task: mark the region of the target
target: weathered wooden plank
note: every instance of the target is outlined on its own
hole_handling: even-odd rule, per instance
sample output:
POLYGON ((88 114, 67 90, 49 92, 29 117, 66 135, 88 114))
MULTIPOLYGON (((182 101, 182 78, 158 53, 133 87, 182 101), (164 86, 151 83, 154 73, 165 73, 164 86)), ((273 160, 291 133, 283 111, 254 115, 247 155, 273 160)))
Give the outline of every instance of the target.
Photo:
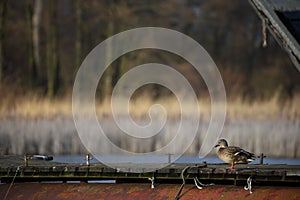
POLYGON ((30 160, 25 166, 22 159, 15 157, 13 159, 0 159, 0 180, 3 182, 10 182, 15 176, 15 181, 59 181, 78 180, 82 181, 95 180, 107 180, 105 179, 141 182, 149 181, 148 178, 154 177, 155 181, 168 182, 170 183, 182 181, 181 173, 185 167, 190 166, 184 174, 187 181, 193 181, 194 176, 202 180, 209 182, 217 181, 218 182, 229 182, 246 181, 250 176, 257 181, 263 182, 268 184, 277 183, 292 183, 299 184, 300 180, 300 165, 250 165, 236 165, 235 169, 231 170, 227 164, 210 164, 202 163, 198 164, 180 163, 170 164, 168 167, 157 169, 153 166, 159 166, 152 163, 135 165, 135 163, 125 163, 113 164, 119 168, 115 169, 111 168, 101 163, 93 163, 88 166, 83 164, 70 164, 30 160))
MULTIPOLYGON (((124 172, 117 169, 106 167, 100 163, 87 166, 77 165, 53 166, 38 166, 0 167, 0 177, 1 181, 11 181, 15 175, 16 181, 20 181, 33 180, 37 181, 44 180, 67 180, 69 179, 76 180, 115 179, 123 179, 129 181, 134 179, 135 183, 138 179, 142 182, 151 177, 155 177, 157 181, 161 180, 169 182, 176 180, 180 181, 182 178, 181 173, 184 168, 189 165, 188 163, 184 164, 172 164, 171 166, 151 172, 143 172, 142 169, 140 173, 128 172, 124 172)), ((190 165, 190 168, 186 170, 185 175, 187 180, 191 180, 195 177, 208 181, 245 181, 250 176, 258 181, 283 183, 285 182, 300 183, 300 166, 278 165, 237 165, 235 170, 228 169, 227 165, 209 165, 190 165)), ((122 166, 127 170, 133 165, 129 164, 129 166, 124 163, 119 165, 122 166)))

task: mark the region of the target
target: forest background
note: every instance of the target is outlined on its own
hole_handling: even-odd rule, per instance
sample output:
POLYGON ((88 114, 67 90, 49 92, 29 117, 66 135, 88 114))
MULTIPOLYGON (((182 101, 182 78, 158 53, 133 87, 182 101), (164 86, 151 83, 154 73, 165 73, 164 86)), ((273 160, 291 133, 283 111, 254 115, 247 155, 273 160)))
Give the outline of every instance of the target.
MULTIPOLYGON (((224 81, 227 97, 227 126, 232 127, 223 136, 231 136, 233 142, 241 143, 238 134, 232 133, 232 128, 238 132, 243 132, 250 127, 256 127, 257 138, 250 142, 245 139, 245 146, 255 151, 271 151, 272 147, 264 147, 259 141, 262 132, 274 131, 278 139, 275 143, 282 149, 272 155, 295 157, 300 156, 299 140, 299 127, 300 109, 298 105, 300 101, 300 74, 287 55, 276 42, 271 34, 267 34, 267 48, 262 47, 261 21, 246 0, 242 1, 226 0, 197 1, 193 0, 182 1, 176 0, 155 1, 141 0, 137 1, 105 0, 98 1, 92 0, 85 1, 81 0, 0 0, 0 91, 1 145, 4 153, 44 152, 61 153, 79 153, 84 151, 77 140, 66 142, 75 131, 69 120, 72 116, 72 89, 77 71, 85 57, 97 45, 112 35, 134 28, 148 26, 168 28, 179 31, 191 37, 204 47, 216 63, 224 81), (233 126, 237 119, 250 119, 245 125, 233 126), (40 132, 45 132, 48 137, 40 136, 32 130, 41 125, 40 132), (68 120, 71 128, 65 131, 61 129, 65 126, 64 120, 68 120), (22 142, 15 142, 16 135, 22 134, 22 142), (39 138, 45 138, 45 145, 40 144, 39 138), (67 132, 57 137, 56 132, 67 132), (292 139, 293 143, 292 147, 287 146, 292 139)), ((170 53, 149 49, 129 53, 116 60, 106 71, 99 83, 97 90, 97 111, 100 117, 110 117, 109 101, 112 89, 122 75, 135 66, 150 62, 157 62, 172 66, 186 77, 194 89, 204 113, 209 113, 210 99, 203 78, 183 59, 170 53)), ((161 102, 177 117, 179 108, 173 94, 166 88, 156 85, 147 85, 136 91, 133 97, 132 115, 139 119, 144 118, 153 102, 161 102)))

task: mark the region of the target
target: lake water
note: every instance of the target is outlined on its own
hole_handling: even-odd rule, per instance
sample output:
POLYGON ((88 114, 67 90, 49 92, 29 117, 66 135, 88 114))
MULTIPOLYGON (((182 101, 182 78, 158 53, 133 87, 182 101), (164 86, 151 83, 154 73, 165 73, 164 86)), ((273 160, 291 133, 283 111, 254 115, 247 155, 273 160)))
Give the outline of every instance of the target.
MULTIPOLYGON (((89 162, 92 163, 102 162, 107 163, 168 163, 170 158, 168 155, 162 155, 140 156, 125 156, 111 155, 109 156, 101 156, 101 160, 99 162, 95 157, 91 157, 94 158, 89 162)), ((216 157, 209 157, 201 158, 201 159, 197 156, 183 156, 181 157, 174 162, 177 163, 201 163, 205 161, 208 163, 223 163, 223 161, 216 157)), ((53 162, 72 163, 85 163, 85 155, 65 155, 63 156, 54 156, 54 158, 53 162)), ((271 158, 267 157, 265 158, 264 159, 264 164, 283 164, 296 165, 300 165, 300 159, 282 158, 271 158)), ((256 157, 256 160, 250 163, 253 164, 259 164, 260 159, 256 157)))

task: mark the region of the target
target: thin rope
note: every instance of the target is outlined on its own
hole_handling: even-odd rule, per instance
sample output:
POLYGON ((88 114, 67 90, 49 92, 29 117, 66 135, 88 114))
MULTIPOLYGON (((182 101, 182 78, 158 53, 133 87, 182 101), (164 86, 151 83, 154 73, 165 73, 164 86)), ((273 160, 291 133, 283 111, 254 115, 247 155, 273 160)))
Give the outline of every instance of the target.
POLYGON ((267 35, 266 24, 266 20, 264 19, 262 19, 262 45, 263 47, 267 47, 267 35))
POLYGON ((205 187, 214 185, 214 183, 206 184, 201 183, 197 177, 195 175, 194 180, 195 184, 198 189, 203 189, 203 187, 205 187))
MULTIPOLYGON (((176 196, 175 196, 174 200, 179 200, 180 196, 181 198, 181 193, 186 182, 186 178, 185 173, 188 169, 198 168, 202 166, 187 166, 182 170, 181 175, 181 177, 183 181, 181 186, 178 191, 176 196)), ((197 177, 196 175, 194 178, 195 186, 199 189, 203 189, 201 188, 209 186, 214 185, 213 183, 207 184, 205 184, 201 183, 197 177)))
POLYGON ((17 174, 20 169, 20 166, 18 166, 16 170, 15 174, 11 183, 3 199, 4 200, 6 200, 10 190, 13 184, 17 174))
POLYGON ((183 182, 180 188, 177 193, 177 194, 174 199, 174 200, 178 200, 180 197, 180 195, 182 191, 185 184, 185 178, 184 174, 186 170, 190 168, 190 166, 188 166, 184 168, 181 173, 181 177, 183 181, 183 182))

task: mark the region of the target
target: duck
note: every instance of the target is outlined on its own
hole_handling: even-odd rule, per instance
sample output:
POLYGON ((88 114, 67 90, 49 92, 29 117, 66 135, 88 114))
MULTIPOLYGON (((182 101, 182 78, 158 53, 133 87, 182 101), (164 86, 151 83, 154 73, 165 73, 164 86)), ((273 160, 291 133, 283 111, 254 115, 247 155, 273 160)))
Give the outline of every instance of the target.
POLYGON ((215 148, 219 147, 217 154, 220 159, 227 163, 231 163, 231 169, 234 169, 235 164, 238 163, 249 164, 247 163, 251 162, 255 160, 255 154, 247 151, 239 147, 233 146, 228 146, 228 144, 226 140, 221 138, 215 146, 215 148))

